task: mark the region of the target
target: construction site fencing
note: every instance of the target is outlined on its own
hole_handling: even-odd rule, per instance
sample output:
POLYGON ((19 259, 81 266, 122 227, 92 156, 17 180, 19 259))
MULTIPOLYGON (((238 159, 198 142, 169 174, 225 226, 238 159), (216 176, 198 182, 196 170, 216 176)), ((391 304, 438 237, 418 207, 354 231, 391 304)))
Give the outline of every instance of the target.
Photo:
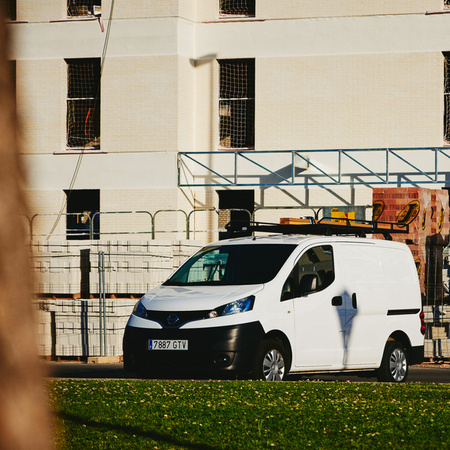
MULTIPOLYGON (((256 207, 255 210, 205 208, 188 211, 164 209, 151 213, 147 211, 126 211, 98 212, 91 217, 87 214, 83 214, 89 227, 88 237, 93 238, 93 221, 102 215, 114 216, 130 215, 142 218, 144 230, 127 230, 100 232, 97 239, 79 240, 73 238, 56 241, 56 235, 39 234, 32 232, 38 218, 54 216, 58 214, 36 214, 29 221, 36 294, 40 318, 41 354, 66 356, 113 355, 121 352, 121 335, 133 306, 139 296, 162 283, 182 262, 204 244, 202 238, 197 241, 191 238, 225 231, 223 224, 212 230, 193 228, 193 217, 200 213, 214 213, 228 220, 234 211, 245 211, 250 220, 261 220, 273 214, 290 212, 293 217, 308 216, 320 218, 322 209, 291 206, 256 207), (163 230, 159 221, 164 213, 182 217, 186 229, 173 231, 163 230), (175 232, 187 239, 162 240, 163 235, 175 232), (138 236, 143 240, 129 240, 138 236)), ((423 289, 426 328, 425 343, 425 357, 435 359, 450 359, 450 312, 449 285, 450 275, 449 252, 447 248, 428 248, 421 257, 426 274, 423 289)))
POLYGON ((136 301, 146 292, 163 283, 178 266, 201 247, 200 243, 193 241, 175 241, 171 243, 154 241, 139 242, 129 241, 104 242, 100 241, 66 241, 62 242, 34 241, 32 245, 32 255, 35 283, 36 306, 38 310, 39 354, 50 358, 67 357, 117 356, 122 354, 122 341, 124 328, 136 301))
POLYGON ((198 208, 187 211, 180 209, 163 209, 153 212, 141 210, 135 211, 99 211, 92 214, 85 213, 38 213, 30 217, 26 217, 28 232, 31 240, 78 239, 103 239, 112 236, 130 238, 136 236, 154 240, 166 234, 174 234, 183 235, 186 240, 192 239, 193 233, 217 233, 225 231, 224 226, 220 226, 206 229, 199 227, 193 227, 192 222, 194 216, 200 213, 215 212, 218 216, 222 213, 243 212, 248 215, 249 220, 258 220, 258 216, 261 212, 276 211, 295 211, 296 216, 306 215, 318 219, 323 207, 287 206, 259 206, 253 211, 240 208, 198 208), (42 232, 48 224, 43 225, 41 221, 51 219, 50 223, 59 222, 62 218, 66 219, 74 216, 84 225, 71 228, 69 224, 57 228, 60 232, 52 231, 42 232), (172 214, 177 217, 181 215, 184 228, 172 230, 164 228, 158 221, 162 214, 172 214), (122 225, 119 229, 109 226, 104 229, 95 226, 102 216, 118 216, 113 224, 122 223, 124 215, 133 216, 128 226, 122 225), (139 215, 143 220, 136 219, 139 215))

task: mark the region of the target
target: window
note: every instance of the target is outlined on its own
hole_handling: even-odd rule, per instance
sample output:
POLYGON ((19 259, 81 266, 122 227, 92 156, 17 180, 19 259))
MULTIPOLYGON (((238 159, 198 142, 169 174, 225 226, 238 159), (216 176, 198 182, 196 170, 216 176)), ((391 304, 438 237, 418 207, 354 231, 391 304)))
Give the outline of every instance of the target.
POLYGON ((222 16, 226 15, 239 16, 255 16, 255 0, 219 0, 219 14, 222 16))
POLYGON ((450 8, 450 0, 444 0, 444 8, 450 8))
POLYGON ((281 297, 282 300, 298 297, 323 290, 329 286, 334 280, 334 273, 333 250, 331 246, 319 246, 307 250, 300 258, 283 286, 281 297))
POLYGON ((94 58, 92 59, 74 59, 66 60, 68 85, 67 96, 67 148, 100 149, 100 58, 94 58))
POLYGON ((0 1, 0 7, 2 10, 2 12, 7 19, 14 21, 16 20, 16 0, 2 0, 4 1, 0 1))
POLYGON ((226 148, 254 148, 255 97, 255 63, 254 59, 239 59, 237 60, 220 60, 220 94, 219 105, 220 127, 220 146, 226 148))
POLYGON ((92 228, 92 235, 93 239, 99 239, 100 227, 100 217, 97 213, 100 209, 100 190, 73 190, 71 191, 66 191, 67 201, 66 236, 68 240, 85 240, 90 239, 92 228))
MULTIPOLYGON (((251 219, 251 215, 254 211, 254 190, 224 190, 218 191, 219 199, 219 227, 222 228, 230 221, 239 221, 242 225, 249 224, 251 219)), ((219 239, 225 239, 230 237, 227 232, 219 232, 219 239)), ((251 235, 250 231, 247 235, 251 235)))
POLYGON ((444 53, 444 141, 446 144, 450 144, 450 53, 444 53))
POLYGON ((168 285, 182 286, 187 285, 246 285, 266 283, 272 280, 297 246, 285 244, 243 244, 241 245, 207 246, 201 250, 178 269, 172 277, 163 284, 168 285))
POLYGON ((68 0, 67 5, 67 14, 69 17, 86 16, 90 16, 94 15, 97 16, 101 14, 101 0, 68 0))

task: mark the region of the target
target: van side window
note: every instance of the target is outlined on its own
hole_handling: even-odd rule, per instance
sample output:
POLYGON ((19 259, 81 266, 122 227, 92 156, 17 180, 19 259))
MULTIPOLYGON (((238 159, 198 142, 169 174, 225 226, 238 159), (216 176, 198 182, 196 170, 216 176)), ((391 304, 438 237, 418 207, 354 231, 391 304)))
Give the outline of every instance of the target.
POLYGON ((312 247, 302 254, 284 284, 281 295, 281 301, 293 298, 298 297, 323 290, 331 284, 334 280, 335 275, 334 271, 333 250, 331 245, 312 247))

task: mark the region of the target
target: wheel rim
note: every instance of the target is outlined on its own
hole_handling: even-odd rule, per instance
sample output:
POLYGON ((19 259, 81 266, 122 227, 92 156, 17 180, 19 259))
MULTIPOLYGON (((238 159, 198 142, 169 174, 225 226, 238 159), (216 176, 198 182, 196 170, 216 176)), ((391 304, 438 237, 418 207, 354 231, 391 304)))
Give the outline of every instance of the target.
POLYGON ((274 349, 268 352, 264 358, 263 363, 263 372, 265 380, 270 381, 282 381, 284 377, 285 371, 285 364, 283 356, 278 350, 274 349))
POLYGON ((406 377, 407 367, 407 362, 405 353, 401 349, 397 348, 392 352, 390 359, 389 366, 391 375, 394 381, 402 381, 406 377))

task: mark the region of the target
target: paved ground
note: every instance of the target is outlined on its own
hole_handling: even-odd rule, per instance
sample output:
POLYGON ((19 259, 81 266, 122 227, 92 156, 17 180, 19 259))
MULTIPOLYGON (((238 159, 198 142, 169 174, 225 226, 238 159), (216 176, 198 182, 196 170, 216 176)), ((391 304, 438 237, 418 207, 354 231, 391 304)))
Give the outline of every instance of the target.
MULTIPOLYGON (((136 375, 125 372, 121 363, 107 364, 100 364, 72 362, 51 362, 43 361, 48 377, 61 378, 86 378, 113 379, 136 378, 136 375)), ((450 383, 450 364, 443 364, 436 363, 410 367, 408 382, 431 383, 450 383)), ((340 375, 332 374, 310 375, 312 374, 302 375, 293 374, 288 377, 288 381, 305 380, 340 381, 363 382, 375 382, 376 378, 371 373, 369 377, 362 378, 354 374, 346 374, 340 375)))

